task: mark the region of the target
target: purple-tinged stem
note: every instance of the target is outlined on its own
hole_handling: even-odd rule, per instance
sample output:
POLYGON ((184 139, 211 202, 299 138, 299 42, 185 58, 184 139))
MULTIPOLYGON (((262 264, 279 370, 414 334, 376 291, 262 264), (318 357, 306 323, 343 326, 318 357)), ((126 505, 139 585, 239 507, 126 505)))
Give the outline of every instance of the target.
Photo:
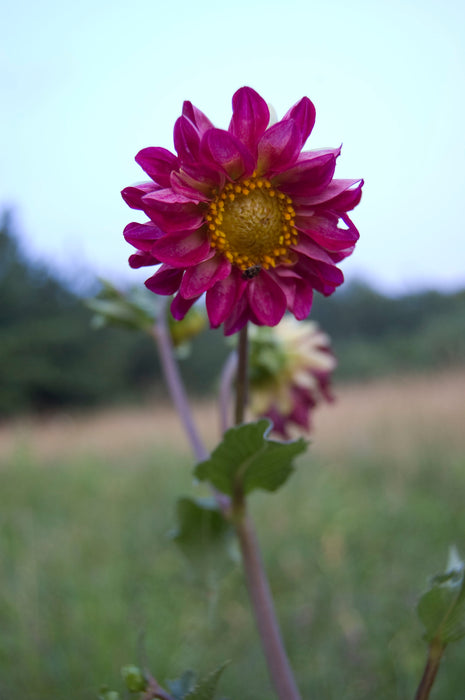
MULTIPOLYGON (((166 307, 163 307, 158 315, 157 321, 152 330, 152 334, 157 345, 164 374, 171 397, 179 415, 187 435, 196 459, 200 462, 208 458, 209 454, 198 432, 194 422, 187 396, 177 363, 174 357, 173 348, 166 315, 166 307)), ((223 513, 227 513, 230 506, 230 498, 214 489, 212 489, 216 502, 223 513)))
POLYGON ((240 546, 248 590, 267 663, 271 679, 280 700, 300 700, 301 696, 297 687, 291 667, 286 654, 275 612, 272 596, 265 572, 253 524, 249 516, 245 514, 235 525, 240 546))
MULTIPOLYGON (((270 588, 266 575, 255 530, 251 518, 247 513, 245 500, 242 493, 236 493, 233 502, 233 520, 240 546, 248 591, 272 682, 280 700, 300 700, 301 698, 284 646, 277 619, 270 588)), ((243 423, 248 388, 247 373, 248 350, 247 343, 247 326, 240 333, 238 350, 237 385, 235 420, 236 424, 243 423)))
POLYGON ((147 688, 143 695, 141 696, 141 700, 175 700, 175 698, 162 688, 155 678, 150 676, 147 688))
POLYGON ((419 685, 415 696, 415 700, 426 700, 430 697, 430 692, 433 686, 445 648, 442 644, 434 640, 429 647, 427 660, 422 678, 419 685))
POLYGON ((160 310, 157 321, 153 329, 152 334, 157 344, 159 351, 161 363, 171 396, 182 422, 196 458, 199 462, 208 458, 208 453, 199 435, 195 426, 187 397, 177 364, 174 358, 173 349, 166 316, 166 309, 165 307, 160 310))

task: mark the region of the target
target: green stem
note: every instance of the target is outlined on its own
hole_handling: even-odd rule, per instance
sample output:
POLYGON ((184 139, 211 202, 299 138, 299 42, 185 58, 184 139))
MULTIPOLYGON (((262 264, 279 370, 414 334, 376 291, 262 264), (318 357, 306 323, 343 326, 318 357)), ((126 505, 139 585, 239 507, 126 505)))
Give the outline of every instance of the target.
POLYGON ((236 394, 235 417, 235 424, 238 425, 244 421, 245 410, 247 398, 248 384, 248 339, 247 324, 239 333, 238 354, 238 362, 236 380, 236 394))
POLYGON ((430 692, 434 683, 445 648, 439 641, 433 640, 429 647, 427 660, 422 678, 419 685, 415 696, 415 700, 426 700, 430 697, 430 692))

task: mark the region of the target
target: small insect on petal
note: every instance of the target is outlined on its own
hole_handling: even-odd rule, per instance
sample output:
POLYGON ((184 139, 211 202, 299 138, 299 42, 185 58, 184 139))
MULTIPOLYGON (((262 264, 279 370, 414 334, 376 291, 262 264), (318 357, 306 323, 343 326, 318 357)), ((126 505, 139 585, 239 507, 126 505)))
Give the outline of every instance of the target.
POLYGON ((246 280, 250 280, 254 278, 258 275, 261 270, 261 266, 259 265, 255 265, 245 269, 242 273, 242 278, 246 280))

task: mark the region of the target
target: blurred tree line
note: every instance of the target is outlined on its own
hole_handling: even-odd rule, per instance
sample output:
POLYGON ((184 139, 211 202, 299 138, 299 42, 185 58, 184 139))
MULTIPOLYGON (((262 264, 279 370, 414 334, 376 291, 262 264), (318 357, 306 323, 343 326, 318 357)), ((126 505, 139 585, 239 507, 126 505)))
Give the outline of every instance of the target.
MULTIPOLYGON (((0 222, 0 417, 67 407, 83 407, 119 401, 140 400, 163 390, 155 346, 148 335, 107 327, 95 330, 92 325, 92 314, 80 296, 72 292, 67 284, 42 266, 23 256, 14 234, 11 216, 6 213, 0 222)), ((396 298, 385 297, 364 284, 355 283, 337 292, 332 298, 315 300, 312 316, 331 337, 339 363, 338 378, 342 380, 374 377, 402 371, 424 371, 462 364, 465 357, 465 290, 454 294, 424 292, 396 298)), ((191 391, 205 393, 213 389, 221 366, 231 347, 218 330, 203 333, 194 340, 189 362, 184 369, 186 382, 191 391)))

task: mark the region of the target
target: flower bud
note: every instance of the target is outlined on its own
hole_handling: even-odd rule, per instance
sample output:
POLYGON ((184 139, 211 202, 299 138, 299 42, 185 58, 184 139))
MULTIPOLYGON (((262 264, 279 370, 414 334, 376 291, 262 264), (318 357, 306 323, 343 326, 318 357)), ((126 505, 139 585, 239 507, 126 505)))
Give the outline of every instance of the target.
POLYGON ((273 421, 274 431, 286 438, 290 437, 289 429, 296 427, 307 432, 311 429, 311 413, 322 400, 332 401, 329 385, 330 375, 337 363, 330 349, 330 338, 313 322, 298 322, 287 316, 276 328, 251 329, 250 340, 251 349, 250 356, 250 409, 254 417, 268 417, 273 421))
POLYGON ((138 692, 146 690, 147 682, 140 668, 134 665, 127 665, 121 668, 121 673, 122 677, 129 691, 134 692, 138 692))

